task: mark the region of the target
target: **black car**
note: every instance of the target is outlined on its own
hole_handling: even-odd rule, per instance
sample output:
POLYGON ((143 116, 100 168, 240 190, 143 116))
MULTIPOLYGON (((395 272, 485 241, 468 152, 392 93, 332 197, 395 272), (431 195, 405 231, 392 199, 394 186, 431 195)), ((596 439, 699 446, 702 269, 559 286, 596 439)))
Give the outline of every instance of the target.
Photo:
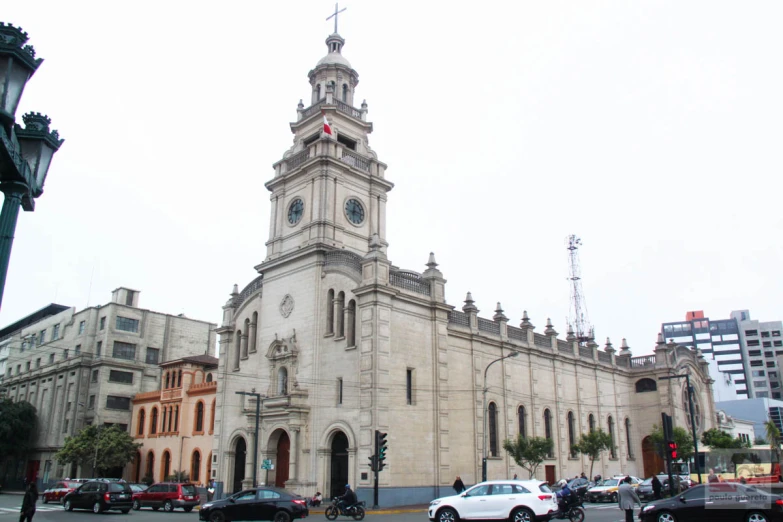
POLYGON ((305 498, 281 488, 267 487, 243 490, 224 499, 208 502, 202 505, 198 515, 200 520, 212 522, 227 522, 237 520, 261 520, 279 522, 288 522, 292 519, 304 518, 310 515, 305 498))
POLYGON ((751 487, 735 483, 713 483, 693 487, 674 497, 661 500, 654 500, 642 508, 639 518, 643 522, 701 522, 705 521, 728 522, 783 522, 783 497, 751 487))
POLYGON ((113 482, 101 480, 85 482, 77 489, 67 494, 63 499, 63 506, 66 511, 71 511, 75 509, 89 509, 95 513, 99 513, 110 510, 118 510, 125 514, 129 512, 132 506, 132 489, 126 482, 113 482))
POLYGON ((639 498, 643 501, 650 500, 654 499, 654 492, 652 484, 652 478, 648 478, 641 482, 639 486, 636 491, 639 498))
POLYGON ((575 478, 568 482, 568 486, 570 490, 578 495, 580 499, 584 499, 585 494, 590 486, 590 482, 585 478, 575 478))

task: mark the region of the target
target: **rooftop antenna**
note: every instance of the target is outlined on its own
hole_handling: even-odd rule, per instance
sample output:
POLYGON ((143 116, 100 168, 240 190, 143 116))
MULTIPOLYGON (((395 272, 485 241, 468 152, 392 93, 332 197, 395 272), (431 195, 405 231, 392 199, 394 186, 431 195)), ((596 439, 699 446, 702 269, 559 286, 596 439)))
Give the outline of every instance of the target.
POLYGON ((569 235, 566 240, 569 260, 569 280, 571 283, 571 293, 569 317, 569 325, 572 329, 579 343, 583 344, 594 338, 593 328, 589 321, 586 304, 581 282, 581 273, 578 249, 582 244, 581 239, 574 235, 569 235))

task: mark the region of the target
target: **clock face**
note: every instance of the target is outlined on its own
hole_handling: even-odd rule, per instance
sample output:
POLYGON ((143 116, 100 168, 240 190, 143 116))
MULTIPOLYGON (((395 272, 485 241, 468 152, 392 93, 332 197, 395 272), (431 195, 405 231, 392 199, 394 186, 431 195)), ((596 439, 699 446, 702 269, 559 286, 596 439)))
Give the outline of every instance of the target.
POLYGON ((289 205, 288 216, 288 220, 291 225, 295 225, 301 220, 303 213, 303 207, 304 207, 302 199, 297 198, 289 205))
POLYGON ((345 207, 345 211, 346 215, 351 222, 357 225, 362 223, 364 219, 365 214, 364 209, 361 203, 356 199, 351 198, 346 202, 345 207))

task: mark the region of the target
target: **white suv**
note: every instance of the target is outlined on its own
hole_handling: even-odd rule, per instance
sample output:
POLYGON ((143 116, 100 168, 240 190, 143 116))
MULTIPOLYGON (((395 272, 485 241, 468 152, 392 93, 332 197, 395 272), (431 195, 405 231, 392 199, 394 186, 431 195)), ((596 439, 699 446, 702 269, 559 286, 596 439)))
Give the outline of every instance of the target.
POLYGON ((430 520, 440 522, 454 522, 459 519, 470 520, 504 519, 513 522, 533 522, 539 520, 549 520, 551 514, 558 510, 556 497, 545 482, 537 480, 496 480, 479 483, 461 494, 433 500, 430 504, 428 514, 430 520))

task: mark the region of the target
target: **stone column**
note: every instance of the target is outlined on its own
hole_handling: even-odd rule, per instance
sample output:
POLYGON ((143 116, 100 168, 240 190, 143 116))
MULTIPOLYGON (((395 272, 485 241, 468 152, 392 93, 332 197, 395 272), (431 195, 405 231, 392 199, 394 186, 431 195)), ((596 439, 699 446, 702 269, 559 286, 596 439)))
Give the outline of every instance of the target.
POLYGON ((334 332, 335 338, 340 338, 344 337, 344 326, 343 303, 344 299, 340 299, 339 294, 335 296, 333 303, 333 316, 335 324, 334 327, 334 332))
POLYGON ((241 359, 247 359, 248 357, 248 335, 247 331, 246 331, 241 334, 241 359))
POLYGON ((350 306, 344 307, 344 327, 345 331, 344 335, 347 341, 347 347, 351 347, 355 345, 355 312, 350 306))
POLYGON ((288 474, 289 478, 287 482, 299 482, 298 467, 299 439, 300 429, 297 425, 291 429, 289 460, 289 467, 288 474))
POLYGON ((257 349, 256 347, 257 327, 257 323, 258 322, 254 321, 250 323, 249 334, 249 353, 255 353, 257 349))
POLYGON ((252 473, 253 463, 252 449, 252 442, 250 442, 248 448, 246 452, 245 473, 244 477, 245 477, 242 481, 242 485, 243 489, 247 489, 252 487, 253 483, 252 473))

